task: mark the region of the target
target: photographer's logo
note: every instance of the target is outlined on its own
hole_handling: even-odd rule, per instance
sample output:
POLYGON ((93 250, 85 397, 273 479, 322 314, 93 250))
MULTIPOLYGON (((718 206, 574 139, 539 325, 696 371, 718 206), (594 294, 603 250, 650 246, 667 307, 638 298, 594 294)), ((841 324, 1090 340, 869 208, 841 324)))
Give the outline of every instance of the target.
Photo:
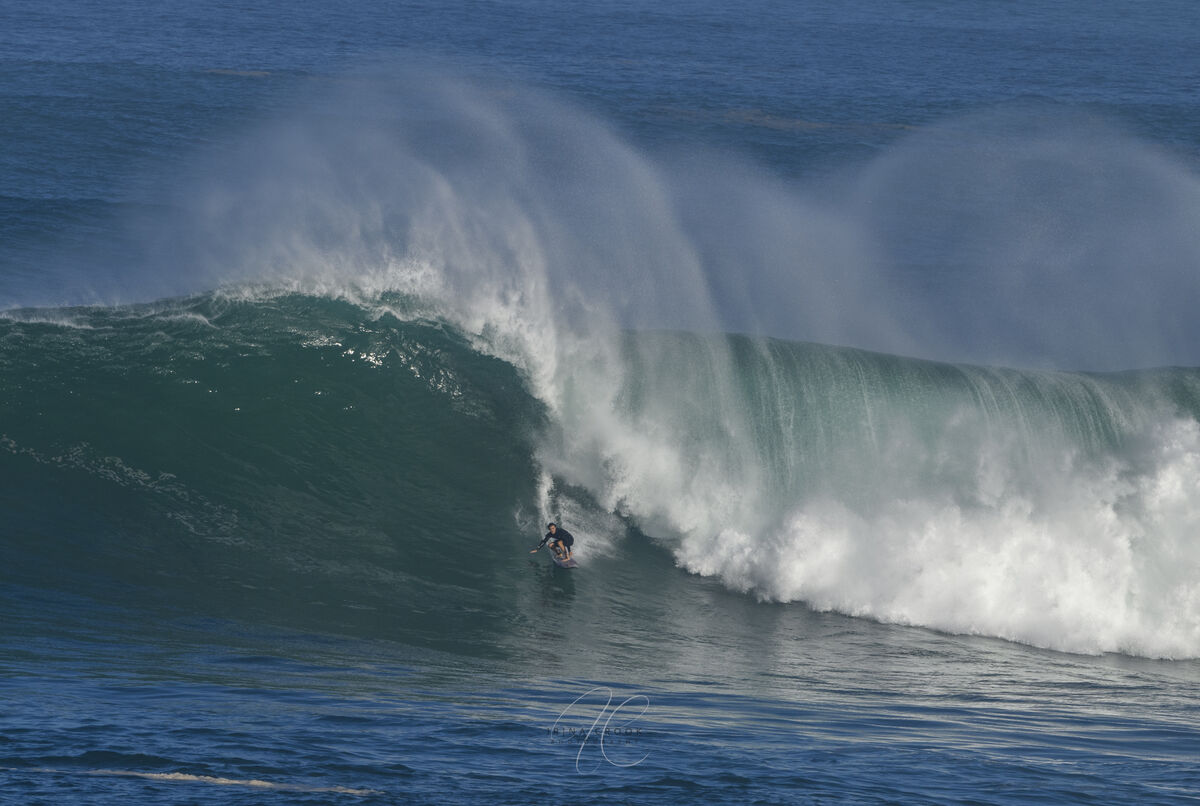
POLYGON ((641 694, 632 695, 614 706, 614 691, 605 687, 595 687, 582 694, 564 709, 549 730, 550 742, 578 743, 575 764, 576 772, 585 772, 580 765, 586 751, 599 754, 588 772, 593 772, 603 761, 618 767, 632 767, 646 760, 647 752, 638 757, 636 749, 643 739, 643 733, 635 724, 649 709, 649 698, 641 694))

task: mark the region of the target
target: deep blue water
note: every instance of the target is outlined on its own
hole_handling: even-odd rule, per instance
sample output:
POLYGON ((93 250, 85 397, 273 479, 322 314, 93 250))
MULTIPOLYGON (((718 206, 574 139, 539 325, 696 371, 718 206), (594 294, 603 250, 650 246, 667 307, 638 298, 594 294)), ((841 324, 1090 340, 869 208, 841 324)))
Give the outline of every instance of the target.
POLYGON ((0 778, 5 803, 1180 803, 1200 800, 1200 319, 1200 180, 1200 8, 1190 3, 909 2, 875 3, 303 3, 0 3, 0 778), (574 531, 581 568, 568 573, 529 553, 550 517, 574 531))

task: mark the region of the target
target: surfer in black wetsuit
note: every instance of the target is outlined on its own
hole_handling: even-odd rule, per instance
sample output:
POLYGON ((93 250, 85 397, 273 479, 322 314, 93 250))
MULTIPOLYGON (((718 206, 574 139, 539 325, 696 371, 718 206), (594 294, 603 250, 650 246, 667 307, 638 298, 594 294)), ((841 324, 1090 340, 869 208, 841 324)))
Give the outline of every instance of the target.
POLYGON ((549 543, 553 551, 564 560, 571 560, 571 548, 574 542, 574 538, 567 530, 559 528, 556 523, 552 522, 547 525, 548 531, 539 544, 529 553, 535 553, 543 546, 549 543))

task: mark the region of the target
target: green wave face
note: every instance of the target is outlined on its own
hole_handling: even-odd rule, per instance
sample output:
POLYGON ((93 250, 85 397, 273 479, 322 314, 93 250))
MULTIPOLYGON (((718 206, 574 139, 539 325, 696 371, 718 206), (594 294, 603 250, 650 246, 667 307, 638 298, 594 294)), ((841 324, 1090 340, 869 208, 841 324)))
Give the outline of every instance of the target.
POLYGON ((495 613, 506 586, 488 570, 515 545, 514 504, 533 497, 535 476, 529 442, 542 417, 510 366, 475 352, 441 326, 373 316, 357 306, 297 295, 251 304, 210 297, 138 309, 58 311, 56 321, 8 320, 1 324, 3 386, 1 459, 13 557, 8 573, 21 582, 143 602, 139 597, 230 613, 248 611, 303 624, 350 621, 398 635, 453 635, 456 620, 473 621, 464 613, 495 613), (383 606, 404 618, 372 618, 383 606))

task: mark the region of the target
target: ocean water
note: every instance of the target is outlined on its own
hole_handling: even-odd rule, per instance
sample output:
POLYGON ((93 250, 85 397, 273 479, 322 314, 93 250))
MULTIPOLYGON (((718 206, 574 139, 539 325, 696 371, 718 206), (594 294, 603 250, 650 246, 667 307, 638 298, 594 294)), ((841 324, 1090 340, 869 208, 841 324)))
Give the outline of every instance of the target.
POLYGON ((1192 3, 975 3, 527 3, 0 3, 0 801, 18 803, 1192 803, 1200 799, 1200 179, 1200 12, 1192 3), (574 533, 580 568, 566 572, 531 550, 552 518, 574 533))

